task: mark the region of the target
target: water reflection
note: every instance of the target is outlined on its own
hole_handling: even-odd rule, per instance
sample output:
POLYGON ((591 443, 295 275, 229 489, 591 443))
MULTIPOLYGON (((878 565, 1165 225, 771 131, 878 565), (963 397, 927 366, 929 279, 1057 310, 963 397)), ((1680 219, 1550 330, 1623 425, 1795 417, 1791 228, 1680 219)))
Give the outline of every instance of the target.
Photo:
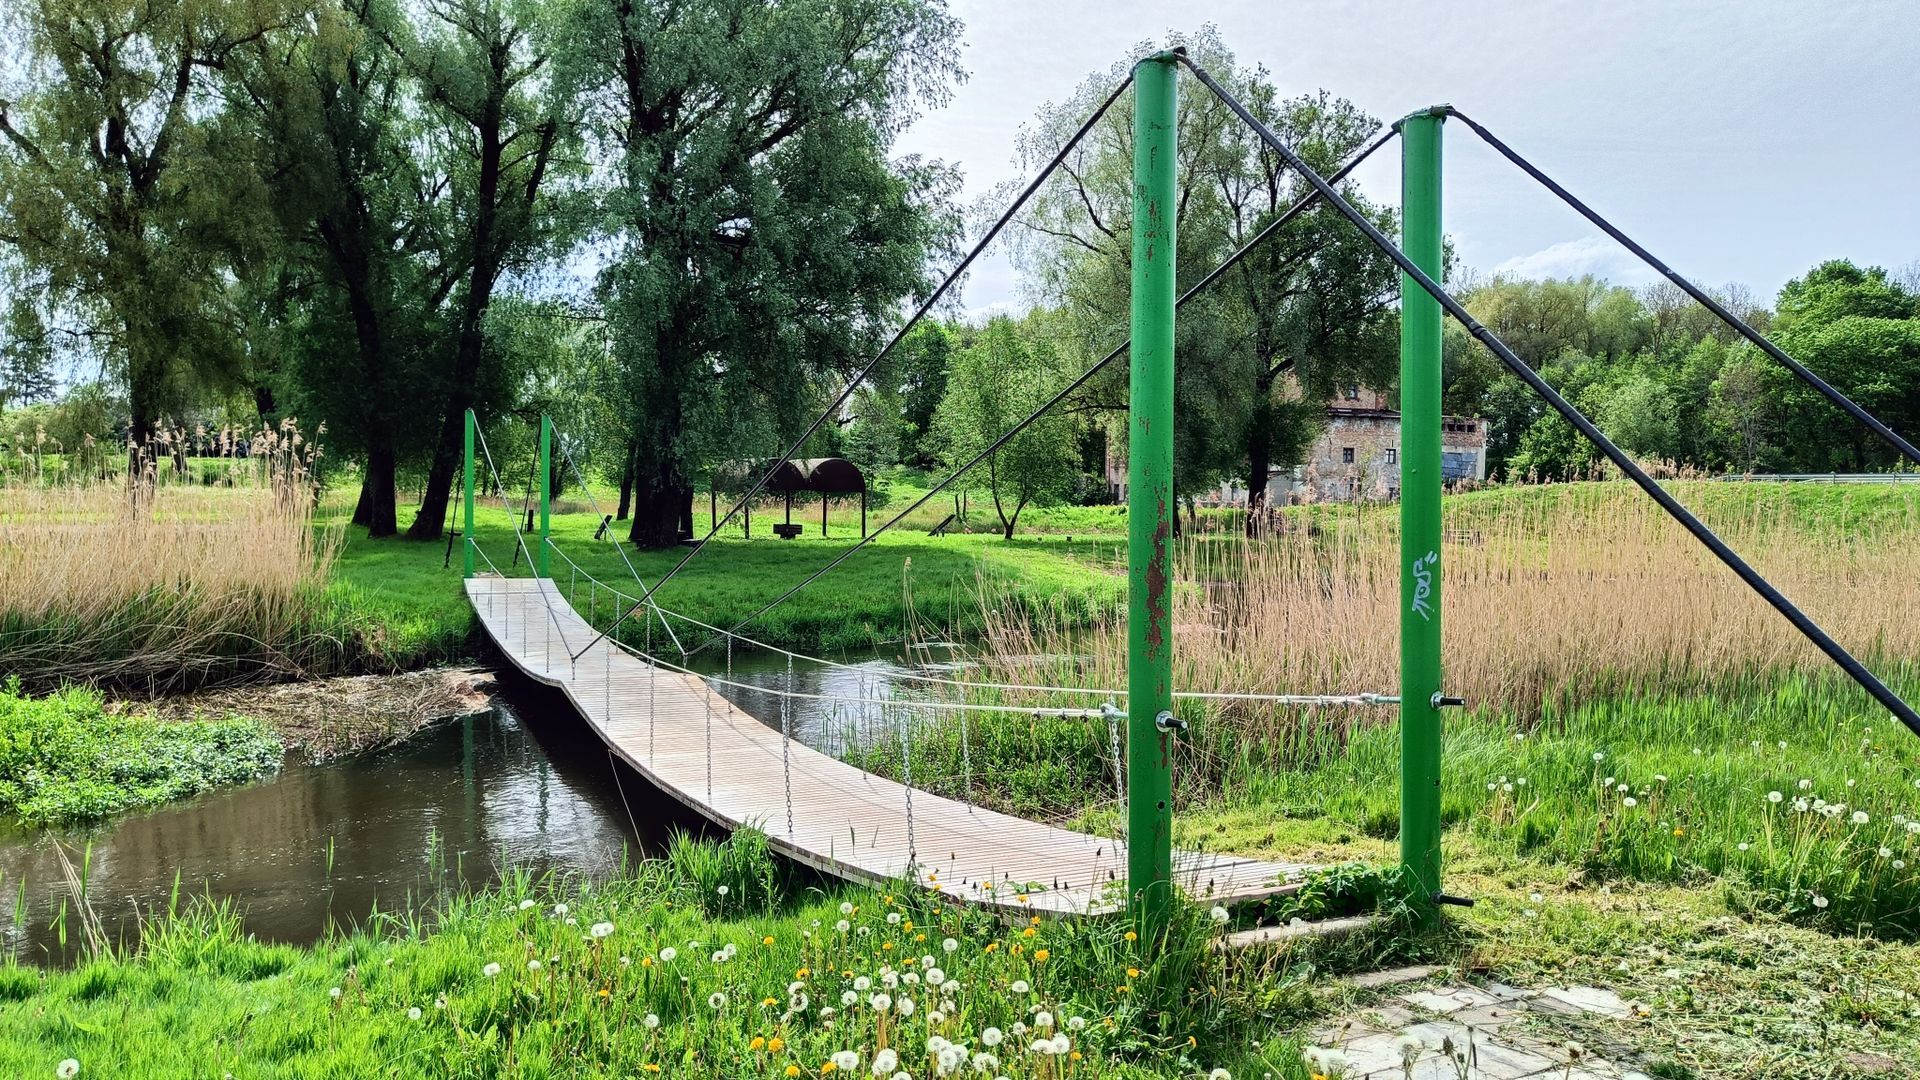
MULTIPOLYGON (((224 791, 108 824, 92 832, 59 835, 77 867, 90 841, 89 894, 110 938, 129 942, 137 932, 137 914, 164 910, 178 878, 182 892, 233 899, 244 908, 246 928, 265 939, 302 943, 315 940, 331 922, 348 923, 379 907, 392 909, 454 884, 490 885, 504 866, 606 875, 626 859, 658 852, 670 810, 628 771, 617 785, 607 753, 555 694, 511 686, 492 712, 457 722, 392 750, 315 767, 293 762, 267 782, 224 791)), ((70 918, 65 949, 53 924, 67 894, 53 836, 0 836, 0 886, 10 902, 0 907, 0 948, 30 962, 68 959, 80 933, 70 918), (24 898, 25 919, 18 919, 18 898, 24 898)))

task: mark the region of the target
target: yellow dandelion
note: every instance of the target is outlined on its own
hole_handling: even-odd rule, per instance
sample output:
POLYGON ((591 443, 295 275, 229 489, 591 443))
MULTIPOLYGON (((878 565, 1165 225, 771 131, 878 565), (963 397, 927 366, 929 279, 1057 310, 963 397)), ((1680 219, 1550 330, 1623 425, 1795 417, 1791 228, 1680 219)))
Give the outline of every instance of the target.
POLYGON ((775 940, 773 936, 769 935, 762 938, 762 944, 765 946, 770 946, 774 944, 775 940))
POLYGON ((756 1036, 749 1042, 749 1049, 753 1051, 758 1051, 762 1049, 766 1046, 766 1040, 760 1036, 756 1036))
POLYGON ((810 968, 803 967, 796 970, 794 979, 801 980, 807 979, 810 975, 810 968))
POLYGON ((997 951, 999 943, 995 942, 990 942, 985 946, 983 952, 990 953, 997 951))
POLYGON ((1127 942, 1132 942, 1137 941, 1137 932, 1128 929, 1123 936, 1127 942))
POLYGON ((1044 962, 1050 958, 1050 951, 1044 948, 1034 950, 1033 959, 1036 962, 1044 962))
POLYGON ((766 1045, 769 1052, 774 1053, 780 1052, 785 1046, 784 1040, 778 1036, 774 1036, 768 1040, 766 1045))
POLYGON ((762 1000, 763 1007, 771 1007, 778 1003, 774 997, 768 997, 762 1000))
POLYGON ((1130 967, 1126 969, 1128 977, 1131 979, 1136 979, 1140 977, 1141 973, 1140 969, 1134 967, 1130 967))
POLYGON ((784 1071, 784 1076, 791 1078, 797 1077, 801 1075, 801 1070, 798 1065, 788 1064, 784 1071))
POLYGON ((837 1066, 831 1060, 822 1064, 820 1071, 822 1075, 830 1074, 837 1070, 837 1066))
POLYGON ((1021 932, 1023 937, 1031 938, 1035 936, 1037 932, 1034 927, 1030 926, 1021 932))
POLYGON ((643 956, 641 963, 642 968, 649 968, 655 965, 652 956, 643 956))
POLYGON ((891 951, 895 947, 893 942, 887 942, 882 945, 882 951, 891 951))
POLYGON ((653 1063, 646 1063, 641 1066, 642 1071, 648 1073, 657 1074, 661 1072, 661 1067, 653 1063))

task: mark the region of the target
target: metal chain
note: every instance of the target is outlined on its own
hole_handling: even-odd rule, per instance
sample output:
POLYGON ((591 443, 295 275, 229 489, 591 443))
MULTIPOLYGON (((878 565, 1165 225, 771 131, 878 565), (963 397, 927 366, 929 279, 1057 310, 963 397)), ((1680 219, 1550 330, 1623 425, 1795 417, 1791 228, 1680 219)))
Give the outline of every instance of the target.
POLYGON ((706 792, 708 805, 713 806, 713 720, 712 701, 715 691, 710 687, 702 685, 702 696, 706 728, 706 792))
POLYGON ((1109 747, 1114 777, 1117 805, 1126 806, 1126 781, 1122 763, 1119 718, 1119 713, 1115 711, 1108 713, 1109 747))
POLYGON ((972 772, 970 754, 970 733, 967 711, 961 711, 959 715, 963 774, 963 799, 971 808, 972 802, 972 772))
POLYGON ((911 763, 911 714, 904 722, 896 725, 901 737, 902 754, 908 850, 908 866, 917 884, 918 878, 918 867, 913 808, 913 781, 911 763))
POLYGON ((782 759, 787 817, 787 831, 790 840, 794 833, 794 816, 791 789, 791 698, 793 675, 793 661, 789 656, 786 673, 786 689, 788 693, 782 696, 780 711, 782 739, 782 759))
POLYGON ((652 627, 652 613, 649 609, 646 623, 645 640, 646 653, 648 657, 648 706, 649 718, 648 733, 649 737, 648 758, 650 766, 654 761, 655 755, 655 732, 657 725, 657 712, 655 704, 655 689, 658 666, 654 661, 651 631, 652 627))

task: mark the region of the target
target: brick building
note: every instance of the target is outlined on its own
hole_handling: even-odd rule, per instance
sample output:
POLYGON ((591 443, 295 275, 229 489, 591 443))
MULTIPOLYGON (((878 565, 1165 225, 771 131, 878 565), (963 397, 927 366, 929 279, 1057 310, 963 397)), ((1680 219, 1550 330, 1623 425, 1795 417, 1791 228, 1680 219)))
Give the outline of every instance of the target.
MULTIPOLYGON (((1399 491, 1400 414, 1388 407, 1385 393, 1355 386, 1328 403, 1328 423, 1301 465, 1271 469, 1266 486, 1269 506, 1297 502, 1397 499, 1399 491)), ((1482 418, 1446 416, 1442 423, 1442 471, 1447 484, 1485 481, 1488 422, 1482 418)), ((1107 459, 1108 490, 1117 499, 1125 499, 1126 467, 1124 447, 1110 441, 1107 459)), ((1241 478, 1223 482, 1203 503, 1222 505, 1245 505, 1247 495, 1241 478)))

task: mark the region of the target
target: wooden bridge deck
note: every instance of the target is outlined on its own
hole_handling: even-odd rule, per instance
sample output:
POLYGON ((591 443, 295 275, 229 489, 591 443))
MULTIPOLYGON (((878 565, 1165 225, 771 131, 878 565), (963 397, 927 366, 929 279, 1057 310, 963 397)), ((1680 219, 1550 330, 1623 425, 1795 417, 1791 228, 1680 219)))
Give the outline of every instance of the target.
MULTIPOLYGON (((518 669, 537 681, 559 688, 611 749, 658 788, 727 829, 749 824, 762 830, 779 853, 843 878, 876 884, 909 879, 965 902, 1064 914, 1090 914, 1111 910, 1124 903, 1125 847, 1116 841, 1032 822, 917 790, 912 791, 911 836, 907 811, 908 788, 792 741, 783 758, 782 736, 692 676, 665 670, 602 640, 575 661, 569 659, 596 634, 550 579, 479 576, 465 580, 467 594, 491 638, 518 669)), ((1285 892, 1304 867, 1210 853, 1175 852, 1175 878, 1192 896, 1225 902, 1285 892)))

